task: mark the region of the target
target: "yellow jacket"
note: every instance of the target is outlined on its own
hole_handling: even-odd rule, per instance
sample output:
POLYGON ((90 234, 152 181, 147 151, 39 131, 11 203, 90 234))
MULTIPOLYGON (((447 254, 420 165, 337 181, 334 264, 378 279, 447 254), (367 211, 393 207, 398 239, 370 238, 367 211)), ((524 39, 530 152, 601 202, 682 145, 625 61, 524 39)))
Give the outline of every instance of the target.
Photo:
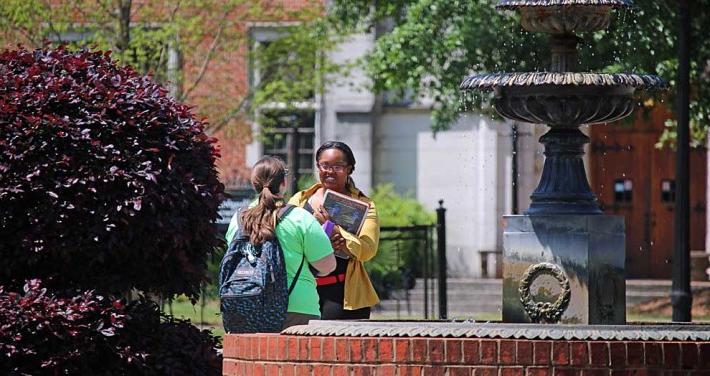
MULTIPOLYGON (((341 228, 340 232, 346 241, 347 248, 354 257, 350 258, 347 266, 344 290, 344 299, 343 306, 345 310, 354 310, 366 307, 371 307, 378 303, 379 299, 372 285, 363 263, 373 258, 377 252, 379 240, 379 222, 374 202, 356 188, 350 188, 350 196, 370 204, 369 210, 359 236, 347 232, 341 228)), ((307 201, 322 185, 318 183, 305 190, 298 192, 288 202, 303 208, 307 201)))

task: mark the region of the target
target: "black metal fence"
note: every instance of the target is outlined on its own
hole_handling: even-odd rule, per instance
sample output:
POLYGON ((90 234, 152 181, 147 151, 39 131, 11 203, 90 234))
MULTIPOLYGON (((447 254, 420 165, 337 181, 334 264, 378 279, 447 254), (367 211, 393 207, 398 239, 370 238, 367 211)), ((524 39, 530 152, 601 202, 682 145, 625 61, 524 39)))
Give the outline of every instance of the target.
POLYGON ((380 239, 379 252, 394 252, 397 260, 396 264, 401 268, 399 275, 402 280, 397 285, 399 289, 390 294, 390 300, 395 300, 396 304, 395 310, 397 318, 401 318, 402 312, 401 301, 405 303, 407 316, 411 317, 413 313, 411 308, 412 302, 410 289, 416 288, 415 281, 421 281, 423 310, 422 314, 425 319, 435 318, 438 305, 438 319, 447 319, 447 293, 446 274, 447 276, 445 214, 446 210, 443 206, 443 200, 440 200, 437 212, 437 223, 430 225, 395 226, 383 226, 380 230, 380 239))
POLYGON ((423 299, 424 305, 423 314, 425 319, 433 315, 433 304, 430 304, 435 293, 432 281, 435 260, 433 256, 433 241, 435 225, 414 225, 412 226, 386 226, 380 228, 380 239, 379 252, 394 252, 396 263, 400 267, 398 275, 400 279, 396 289, 389 294, 390 300, 395 300, 397 318, 401 317, 401 303, 405 303, 407 316, 412 316, 410 289, 414 289, 416 280, 423 280, 423 299))

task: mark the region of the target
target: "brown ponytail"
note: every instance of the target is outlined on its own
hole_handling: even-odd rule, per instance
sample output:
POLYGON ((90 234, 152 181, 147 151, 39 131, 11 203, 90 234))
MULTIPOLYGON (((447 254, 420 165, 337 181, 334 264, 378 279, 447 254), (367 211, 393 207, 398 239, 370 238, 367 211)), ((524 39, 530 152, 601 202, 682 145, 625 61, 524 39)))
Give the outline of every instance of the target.
POLYGON ((279 194, 280 188, 285 179, 286 174, 286 170, 284 162, 277 158, 270 156, 265 156, 254 165, 251 176, 251 182, 258 195, 258 201, 257 205, 244 211, 241 215, 242 230, 244 234, 249 234, 250 242, 256 246, 275 237, 274 218, 274 214, 279 208, 283 206, 283 197, 279 194))

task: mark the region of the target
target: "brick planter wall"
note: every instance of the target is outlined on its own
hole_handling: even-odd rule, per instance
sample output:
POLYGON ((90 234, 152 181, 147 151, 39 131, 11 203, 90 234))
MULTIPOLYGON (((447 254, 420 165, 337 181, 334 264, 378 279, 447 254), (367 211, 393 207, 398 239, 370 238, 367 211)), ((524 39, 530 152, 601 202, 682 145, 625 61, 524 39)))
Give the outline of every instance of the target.
POLYGON ((576 376, 657 375, 710 375, 710 342, 611 341, 537 340, 458 338, 347 337, 297 336, 274 334, 255 334, 237 335, 227 334, 224 339, 224 375, 305 376, 408 375, 417 376, 440 375, 460 376, 515 376, 572 375, 576 376))

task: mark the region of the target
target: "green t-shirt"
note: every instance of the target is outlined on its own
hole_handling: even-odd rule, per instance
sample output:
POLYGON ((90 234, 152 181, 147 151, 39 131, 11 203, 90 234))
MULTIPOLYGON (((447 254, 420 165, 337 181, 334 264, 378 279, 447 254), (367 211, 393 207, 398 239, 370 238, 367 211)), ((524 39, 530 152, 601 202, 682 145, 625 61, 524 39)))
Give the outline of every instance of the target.
MULTIPOLYGON (((286 265, 288 287, 290 285, 299 267, 305 253, 305 261, 297 282, 289 298, 288 312, 292 312, 320 316, 319 297, 317 292, 315 278, 308 268, 308 264, 319 260, 334 252, 329 239, 316 219, 307 211, 299 207, 294 207, 278 224, 275 232, 283 251, 286 265)), ((238 229, 238 211, 231 219, 226 236, 228 243, 233 238, 238 229)))

